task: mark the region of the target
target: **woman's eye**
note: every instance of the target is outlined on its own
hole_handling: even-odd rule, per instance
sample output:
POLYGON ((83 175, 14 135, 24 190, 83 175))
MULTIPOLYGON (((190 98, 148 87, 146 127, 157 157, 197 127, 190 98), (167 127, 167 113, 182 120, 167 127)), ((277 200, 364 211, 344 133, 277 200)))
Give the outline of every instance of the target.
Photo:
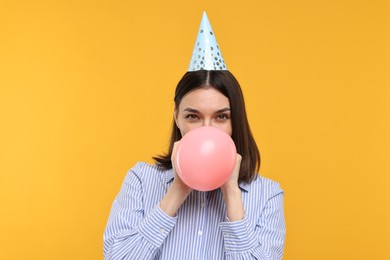
POLYGON ((199 117, 198 116, 193 114, 190 114, 188 115, 184 118, 191 120, 195 120, 199 117))
POLYGON ((225 120, 230 119, 230 116, 227 114, 221 114, 216 117, 220 120, 225 120))

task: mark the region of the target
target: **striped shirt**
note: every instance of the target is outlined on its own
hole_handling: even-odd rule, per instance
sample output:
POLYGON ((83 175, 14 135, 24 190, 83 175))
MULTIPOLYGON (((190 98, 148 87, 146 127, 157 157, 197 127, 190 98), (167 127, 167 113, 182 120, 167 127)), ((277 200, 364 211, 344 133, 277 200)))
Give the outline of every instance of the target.
POLYGON ((141 260, 154 259, 180 260, 195 259, 199 260, 210 259, 282 259, 285 236, 285 227, 283 203, 283 192, 278 183, 259 176, 250 184, 240 184, 245 212, 244 218, 240 221, 231 222, 227 219, 225 203, 220 189, 208 192, 192 191, 177 213, 175 217, 170 217, 161 210, 159 204, 173 180, 173 170, 163 170, 157 166, 141 162, 136 164, 127 174, 118 195, 114 200, 104 235, 104 258, 116 260, 123 259, 141 260))

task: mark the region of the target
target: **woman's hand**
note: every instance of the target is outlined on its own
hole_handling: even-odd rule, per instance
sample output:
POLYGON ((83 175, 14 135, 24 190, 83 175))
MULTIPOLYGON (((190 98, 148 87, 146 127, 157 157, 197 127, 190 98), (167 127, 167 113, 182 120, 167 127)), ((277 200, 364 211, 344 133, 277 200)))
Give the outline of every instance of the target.
POLYGON ((193 190, 185 184, 181 179, 174 167, 174 165, 173 161, 176 160, 177 148, 180 142, 181 141, 178 141, 174 143, 173 149, 171 157, 172 167, 174 175, 174 180, 172 186, 176 186, 179 189, 186 193, 188 193, 187 195, 193 190))
POLYGON ((221 187, 221 191, 222 191, 227 210, 227 216, 230 221, 238 221, 243 219, 244 215, 244 210, 242 202, 242 198, 241 191, 238 185, 238 181, 241 163, 242 158, 241 155, 237 154, 237 158, 235 166, 233 171, 230 177, 226 183, 221 187))
POLYGON ((237 157, 235 166, 231 175, 227 182, 224 185, 220 188, 224 191, 229 191, 227 190, 238 188, 238 181, 240 169, 242 159, 241 155, 237 154, 237 157))
POLYGON ((174 217, 180 207, 184 202, 193 189, 189 187, 182 181, 174 168, 173 162, 176 158, 176 154, 177 146, 179 142, 175 142, 173 149, 171 158, 174 175, 174 180, 172 184, 169 188, 166 194, 160 203, 160 207, 168 216, 174 217))

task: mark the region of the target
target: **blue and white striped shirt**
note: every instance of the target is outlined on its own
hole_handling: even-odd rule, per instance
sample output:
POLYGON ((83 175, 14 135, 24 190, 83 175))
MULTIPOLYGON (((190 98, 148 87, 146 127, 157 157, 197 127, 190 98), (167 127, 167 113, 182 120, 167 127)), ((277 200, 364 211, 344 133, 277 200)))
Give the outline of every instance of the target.
POLYGON ((114 201, 104 234, 104 258, 116 260, 123 259, 141 260, 154 259, 185 259, 212 259, 282 259, 285 236, 285 227, 283 203, 283 192, 278 183, 260 176, 249 184, 240 184, 245 214, 243 221, 229 222, 226 216, 226 208, 220 189, 208 192, 192 191, 177 213, 175 217, 168 216, 160 209, 159 204, 173 180, 173 170, 165 171, 155 165, 140 162, 135 165, 127 174, 120 191, 114 201))

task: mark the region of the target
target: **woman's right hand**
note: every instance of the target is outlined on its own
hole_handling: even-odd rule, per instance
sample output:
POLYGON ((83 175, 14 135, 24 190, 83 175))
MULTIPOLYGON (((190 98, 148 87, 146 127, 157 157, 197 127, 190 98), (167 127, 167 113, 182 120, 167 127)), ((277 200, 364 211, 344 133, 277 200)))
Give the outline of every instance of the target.
POLYGON ((179 145, 180 141, 178 141, 174 143, 174 144, 171 157, 172 167, 174 175, 174 180, 172 185, 176 186, 178 188, 184 192, 189 194, 193 189, 188 186, 183 182, 175 169, 173 161, 176 160, 177 152, 177 148, 179 145))
POLYGON ((179 142, 175 142, 173 149, 171 158, 174 175, 174 179, 172 184, 169 188, 163 199, 161 200, 160 205, 161 209, 167 214, 172 217, 174 217, 179 209, 186 199, 191 192, 193 190, 189 187, 182 181, 174 168, 173 160, 174 162, 176 155, 177 147, 179 142))

